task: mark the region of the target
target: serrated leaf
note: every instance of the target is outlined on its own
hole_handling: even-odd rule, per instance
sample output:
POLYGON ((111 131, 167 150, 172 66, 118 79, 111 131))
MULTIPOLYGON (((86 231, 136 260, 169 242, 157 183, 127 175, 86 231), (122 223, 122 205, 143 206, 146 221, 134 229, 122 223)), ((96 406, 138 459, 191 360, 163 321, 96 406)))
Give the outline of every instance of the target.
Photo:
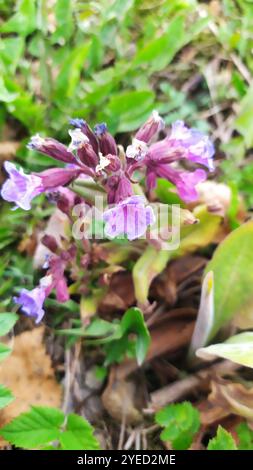
POLYGON ((207 450, 237 450, 237 448, 234 440, 229 432, 225 430, 222 426, 219 426, 218 429, 216 437, 215 437, 209 441, 208 445, 207 450))
POLYGON ((0 313, 0 336, 3 336, 7 334, 13 327, 17 321, 19 316, 13 313, 0 313))
POLYGON ((14 398, 11 391, 7 388, 1 384, 0 385, 0 409, 5 407, 6 406, 14 400, 14 398))
POLYGON ((239 439, 238 449, 241 450, 253 450, 253 431, 251 430, 246 422, 242 422, 236 427, 236 431, 239 439))
POLYGON ((198 410, 193 407, 190 402, 183 402, 185 403, 173 404, 167 406, 155 414, 155 420, 157 423, 165 428, 161 434, 161 440, 170 441, 174 450, 182 450, 186 449, 191 445, 194 434, 196 434, 200 426, 200 419, 198 410))
POLYGON ((246 332, 233 336, 223 343, 214 344, 197 350, 196 353, 197 356, 205 360, 213 360, 216 356, 221 357, 242 365, 253 368, 253 332, 246 332))
POLYGON ((75 414, 70 414, 67 419, 65 431, 60 434, 60 442, 63 450, 99 450, 100 446, 97 440, 93 435, 94 431, 93 427, 83 418, 75 414))
POLYGON ((55 408, 39 407, 32 407, 29 412, 23 413, 16 418, 10 423, 0 429, 0 435, 12 444, 18 447, 29 449, 38 447, 46 444, 58 439, 60 434, 59 427, 64 423, 64 415, 62 411, 55 408))

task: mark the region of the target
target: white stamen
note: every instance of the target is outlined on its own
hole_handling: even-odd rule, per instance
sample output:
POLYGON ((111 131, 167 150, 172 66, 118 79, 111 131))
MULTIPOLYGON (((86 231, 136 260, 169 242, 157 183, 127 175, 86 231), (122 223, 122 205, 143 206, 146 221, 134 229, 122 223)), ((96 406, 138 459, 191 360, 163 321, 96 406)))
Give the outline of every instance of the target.
POLYGON ((110 164, 110 160, 107 157, 103 156, 101 152, 99 152, 99 159, 100 159, 99 163, 96 167, 96 172, 102 171, 105 168, 110 164))
POLYGON ((144 158, 147 153, 148 149, 148 147, 146 143, 137 139, 133 139, 133 140, 132 144, 128 146, 126 150, 126 154, 127 158, 135 159, 136 160, 140 160, 144 158))
POLYGON ((69 148, 70 151, 76 150, 84 143, 90 142, 87 136, 78 128, 75 129, 72 129, 68 131, 69 134, 71 138, 71 142, 68 148, 69 148))
POLYGON ((45 139, 42 137, 41 137, 39 133, 38 133, 33 136, 32 136, 30 140, 30 144, 35 147, 39 147, 43 145, 45 143, 45 139))

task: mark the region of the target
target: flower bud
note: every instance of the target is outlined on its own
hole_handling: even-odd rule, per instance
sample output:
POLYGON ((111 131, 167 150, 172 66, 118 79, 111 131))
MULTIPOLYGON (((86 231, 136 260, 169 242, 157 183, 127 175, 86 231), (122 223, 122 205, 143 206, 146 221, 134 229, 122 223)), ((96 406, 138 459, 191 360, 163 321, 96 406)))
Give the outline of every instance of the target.
POLYGON ((85 136, 86 135, 95 153, 98 154, 99 147, 98 146, 98 142, 96 137, 94 133, 88 125, 83 119, 76 118, 70 120, 70 124, 77 128, 81 129, 81 130, 85 136))
POLYGON ((165 127, 165 124, 162 118, 161 118, 156 110, 154 110, 149 118, 144 124, 138 131, 135 136, 136 140, 142 141, 146 143, 149 143, 153 137, 165 127))
POLYGON ((118 151, 117 150, 117 146, 115 140, 111 134, 107 131, 107 125, 104 123, 100 123, 102 124, 97 124, 94 129, 99 141, 100 150, 103 155, 109 155, 107 154, 117 155, 118 151))
POLYGON ((67 163, 76 163, 75 156, 70 152, 66 146, 56 140, 52 138, 44 138, 37 134, 34 136, 32 136, 30 142, 27 144, 27 148, 38 151, 51 157, 57 160, 67 163))

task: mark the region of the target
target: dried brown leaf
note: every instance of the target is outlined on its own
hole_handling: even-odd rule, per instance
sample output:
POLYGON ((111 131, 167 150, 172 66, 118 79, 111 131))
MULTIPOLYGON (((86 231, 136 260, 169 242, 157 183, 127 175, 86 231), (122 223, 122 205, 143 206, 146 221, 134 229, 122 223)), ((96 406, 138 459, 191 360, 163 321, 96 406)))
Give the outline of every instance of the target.
MULTIPOLYGON (((40 327, 20 334, 15 337, 13 350, 9 357, 0 364, 0 383, 9 388, 15 397, 14 401, 0 412, 0 427, 6 424, 21 413, 28 410, 31 405, 59 407, 61 404, 61 396, 62 394, 61 387, 56 381, 52 367, 50 357, 47 355, 43 341, 44 327, 40 327)), ((0 439, 0 447, 6 444, 0 439)))

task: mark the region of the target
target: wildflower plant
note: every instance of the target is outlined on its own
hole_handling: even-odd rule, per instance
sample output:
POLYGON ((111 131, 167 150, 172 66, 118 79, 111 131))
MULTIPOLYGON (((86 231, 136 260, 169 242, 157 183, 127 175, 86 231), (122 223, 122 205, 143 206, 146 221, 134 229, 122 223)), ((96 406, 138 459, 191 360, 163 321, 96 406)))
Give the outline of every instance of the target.
MULTIPOLYGON (((92 243, 89 239, 95 224, 100 224, 103 236, 94 238, 105 238, 111 241, 121 239, 131 242, 141 239, 148 243, 159 245, 159 233, 157 240, 152 239, 151 233, 157 218, 157 213, 153 205, 155 190, 158 178, 164 178, 173 184, 181 200, 185 203, 191 203, 198 198, 197 185, 205 180, 209 171, 213 171, 214 148, 209 138, 196 129, 190 129, 181 121, 175 121, 170 130, 166 130, 163 120, 155 110, 150 117, 136 133, 126 150, 116 142, 104 123, 98 124, 93 129, 82 119, 71 119, 70 123, 72 127, 69 131, 70 142, 68 147, 54 139, 36 135, 31 138, 28 147, 61 162, 64 166, 51 168, 39 173, 25 174, 22 168, 17 168, 13 163, 5 162, 5 169, 8 174, 8 178, 2 187, 1 194, 4 199, 27 211, 31 209, 32 200, 41 193, 46 193, 49 199, 53 203, 67 216, 70 225, 75 225, 75 215, 80 215, 83 228, 82 236, 75 236, 75 230, 61 248, 53 235, 44 235, 42 242, 50 252, 45 264, 46 274, 32 291, 23 288, 18 296, 14 297, 14 302, 19 305, 23 313, 35 319, 36 323, 40 322, 44 314, 43 303, 54 288, 58 302, 66 302, 69 298, 68 278, 65 272, 70 272, 75 284, 82 290, 94 257, 92 243), (91 224, 81 217, 91 211, 94 217, 91 224), (97 204, 98 197, 102 200, 103 210, 97 204)), ((108 253, 104 242, 98 243, 94 240, 97 261, 107 262, 108 253)), ((102 274, 98 281, 103 284, 102 274)))

